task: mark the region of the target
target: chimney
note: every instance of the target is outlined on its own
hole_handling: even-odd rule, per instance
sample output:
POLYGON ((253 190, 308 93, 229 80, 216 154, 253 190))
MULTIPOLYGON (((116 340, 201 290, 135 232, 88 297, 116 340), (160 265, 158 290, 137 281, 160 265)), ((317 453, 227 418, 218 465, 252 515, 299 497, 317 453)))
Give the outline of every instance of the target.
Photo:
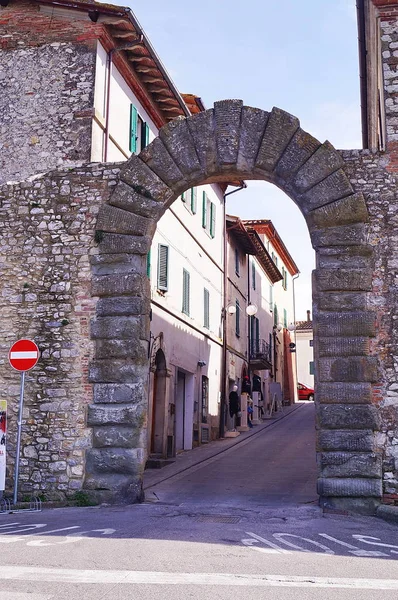
POLYGON ((307 310, 307 322, 310 322, 311 320, 311 311, 309 310, 307 310))

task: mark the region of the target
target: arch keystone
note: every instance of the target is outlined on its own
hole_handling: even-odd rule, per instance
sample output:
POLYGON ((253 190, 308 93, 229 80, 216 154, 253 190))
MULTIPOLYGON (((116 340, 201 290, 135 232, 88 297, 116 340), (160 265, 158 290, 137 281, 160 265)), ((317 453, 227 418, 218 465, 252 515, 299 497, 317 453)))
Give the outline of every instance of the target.
POLYGON ((255 163, 255 168, 267 172, 273 172, 278 162, 300 125, 299 120, 292 115, 274 106, 267 122, 265 131, 255 163))
POLYGON ((217 156, 217 166, 222 169, 223 166, 229 167, 237 163, 239 146, 241 115, 243 104, 243 100, 225 100, 214 103, 214 118, 217 156))

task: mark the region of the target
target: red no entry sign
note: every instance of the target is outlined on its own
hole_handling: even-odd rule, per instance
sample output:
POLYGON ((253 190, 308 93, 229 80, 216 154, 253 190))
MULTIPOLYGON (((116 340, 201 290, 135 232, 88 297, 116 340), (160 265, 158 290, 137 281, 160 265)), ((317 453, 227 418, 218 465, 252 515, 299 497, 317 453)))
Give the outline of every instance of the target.
POLYGON ((39 350, 37 345, 32 340, 22 339, 13 344, 9 352, 9 362, 14 369, 18 371, 27 371, 33 368, 39 360, 39 350))

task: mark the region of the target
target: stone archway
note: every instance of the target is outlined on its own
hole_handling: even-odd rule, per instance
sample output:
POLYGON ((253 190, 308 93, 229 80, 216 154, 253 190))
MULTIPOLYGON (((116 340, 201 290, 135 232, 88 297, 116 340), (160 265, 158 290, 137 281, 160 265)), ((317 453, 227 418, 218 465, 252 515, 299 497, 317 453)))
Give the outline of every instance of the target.
POLYGON ((238 99, 216 102, 214 108, 188 118, 173 121, 161 129, 159 136, 138 156, 132 156, 122 167, 119 181, 107 205, 102 207, 98 216, 97 231, 101 261, 109 267, 106 275, 93 275, 93 295, 98 296, 95 336, 96 355, 90 371, 90 380, 94 385, 94 403, 89 409, 89 424, 95 429, 108 428, 107 447, 98 446, 87 452, 85 487, 102 498, 132 502, 142 499, 142 475, 145 463, 145 417, 149 327, 149 290, 145 262, 158 219, 183 191, 200 184, 233 179, 257 179, 274 183, 293 199, 306 219, 316 257, 313 285, 317 413, 318 491, 323 505, 373 511, 382 495, 380 454, 376 453, 375 432, 378 428, 378 412, 371 404, 372 384, 377 381, 377 359, 370 355, 370 338, 375 335, 375 315, 368 307, 367 295, 372 285, 372 250, 366 240, 367 208, 362 194, 355 192, 344 170, 344 160, 329 142, 321 143, 300 128, 298 119, 276 107, 269 112, 245 106, 238 99))

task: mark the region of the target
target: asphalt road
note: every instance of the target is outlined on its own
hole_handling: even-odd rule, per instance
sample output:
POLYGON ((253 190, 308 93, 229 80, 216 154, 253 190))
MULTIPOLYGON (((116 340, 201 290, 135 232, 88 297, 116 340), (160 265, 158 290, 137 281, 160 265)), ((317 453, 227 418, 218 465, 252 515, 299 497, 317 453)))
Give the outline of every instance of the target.
POLYGON ((398 599, 398 527, 374 518, 323 515, 313 501, 315 472, 313 453, 313 406, 304 407, 215 457, 164 481, 147 491, 148 501, 143 504, 125 507, 72 508, 0 515, 0 600, 105 600, 200 599, 333 600, 398 599))

